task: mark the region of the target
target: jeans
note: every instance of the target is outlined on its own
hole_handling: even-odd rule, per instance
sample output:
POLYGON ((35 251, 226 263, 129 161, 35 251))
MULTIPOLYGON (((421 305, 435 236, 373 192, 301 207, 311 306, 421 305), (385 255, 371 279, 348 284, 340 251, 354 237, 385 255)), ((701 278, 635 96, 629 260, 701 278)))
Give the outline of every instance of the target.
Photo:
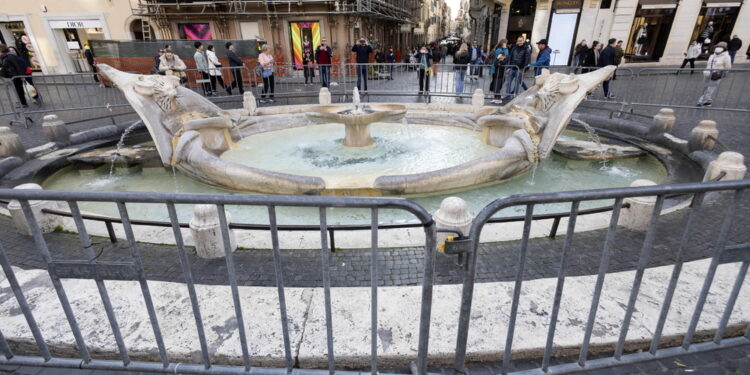
POLYGON ((460 70, 455 70, 454 76, 455 84, 455 88, 456 94, 462 94, 464 90, 464 81, 466 73, 466 69, 458 69, 460 70))
POLYGON ((267 77, 263 77, 263 88, 261 96, 261 98, 265 98, 270 91, 270 96, 267 96, 272 99, 274 96, 274 91, 275 87, 274 76, 272 73, 271 75, 267 77))
POLYGON ((305 77, 305 83, 307 84, 309 79, 309 83, 313 83, 314 73, 314 68, 312 67, 308 64, 304 64, 303 69, 304 79, 305 77))
POLYGON ((602 85, 604 93, 605 99, 608 98, 609 98, 610 92, 610 80, 605 80, 602 85))
POLYGON ((239 93, 242 94, 244 93, 243 82, 242 74, 241 71, 242 67, 237 67, 232 69, 232 73, 234 80, 231 85, 227 88, 228 91, 231 95, 231 90, 236 87, 239 89, 239 93))
POLYGON ((393 71, 395 66, 394 63, 389 63, 388 68, 389 75, 389 79, 393 79, 393 71))
POLYGON ((430 80, 430 76, 425 69, 419 69, 418 73, 419 79, 419 92, 422 93, 425 91, 429 91, 430 80))
POLYGON ((504 70, 502 67, 498 67, 492 76, 492 80, 490 84, 490 89, 494 94, 495 99, 500 99, 502 95, 502 89, 504 78, 504 70))
POLYGON ((735 56, 737 52, 737 50, 729 50, 728 52, 730 57, 731 63, 734 64, 735 56))
POLYGON ((23 84, 24 80, 20 77, 14 77, 11 79, 12 81, 21 105, 26 106, 27 106, 27 102, 25 97, 24 86, 23 84))
POLYGON ((321 65, 320 67, 320 71, 321 81, 322 87, 328 87, 330 82, 330 65, 321 65))
POLYGON ((708 78, 704 85, 704 89, 703 93, 699 99, 698 102, 699 105, 707 104, 712 102, 712 97, 715 91, 720 83, 721 79, 713 81, 708 78))
POLYGON ((519 86, 523 87, 525 91, 527 89, 525 84, 523 81, 523 71, 514 68, 510 68, 508 73, 509 73, 508 83, 506 86, 506 94, 513 95, 518 94, 519 90, 519 86))
POLYGON ((361 85, 361 80, 364 81, 364 91, 367 91, 367 82, 368 66, 365 64, 360 64, 362 65, 357 65, 356 70, 357 68, 357 87, 359 91, 363 90, 362 86, 361 85))

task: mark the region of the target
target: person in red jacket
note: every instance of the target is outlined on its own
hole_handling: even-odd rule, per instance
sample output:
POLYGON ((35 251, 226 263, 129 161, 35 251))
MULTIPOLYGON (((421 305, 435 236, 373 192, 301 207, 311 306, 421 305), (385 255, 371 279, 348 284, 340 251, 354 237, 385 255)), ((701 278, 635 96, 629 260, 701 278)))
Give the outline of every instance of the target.
POLYGON ((320 71, 321 81, 322 87, 328 87, 330 82, 330 73, 332 58, 332 51, 331 47, 327 45, 327 41, 325 37, 321 39, 320 45, 316 48, 315 55, 315 60, 319 66, 320 71))

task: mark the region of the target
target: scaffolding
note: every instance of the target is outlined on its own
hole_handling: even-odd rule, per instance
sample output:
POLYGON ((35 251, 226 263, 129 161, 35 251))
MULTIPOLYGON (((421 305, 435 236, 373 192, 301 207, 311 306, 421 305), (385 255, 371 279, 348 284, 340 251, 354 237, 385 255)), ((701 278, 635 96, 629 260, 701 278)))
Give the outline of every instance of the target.
POLYGON ((402 24, 418 24, 418 11, 422 6, 423 0, 207 0, 138 0, 137 4, 132 9, 134 15, 148 18, 154 21, 158 27, 168 27, 168 18, 195 17, 215 17, 223 19, 234 19, 249 16, 278 17, 289 16, 322 15, 341 14, 390 21, 402 24))

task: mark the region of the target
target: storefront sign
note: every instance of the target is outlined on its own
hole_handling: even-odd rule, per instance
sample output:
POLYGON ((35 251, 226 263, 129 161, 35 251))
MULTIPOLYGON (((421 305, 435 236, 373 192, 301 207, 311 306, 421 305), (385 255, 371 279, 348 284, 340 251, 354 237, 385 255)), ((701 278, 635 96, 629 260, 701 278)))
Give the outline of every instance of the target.
POLYGON ((554 5, 555 10, 573 10, 577 11, 581 9, 583 1, 581 0, 555 0, 554 5))
POLYGON ((75 28, 103 28, 101 21, 97 20, 68 20, 66 21, 49 21, 50 27, 54 29, 75 28))
POLYGON ((534 18, 533 14, 530 16, 514 16, 510 18, 508 28, 509 31, 528 31, 532 30, 534 18))
POLYGON ((725 0, 705 0, 704 2, 706 7, 739 7, 742 5, 741 2, 737 1, 725 0))
POLYGON ((642 9, 659 9, 676 8, 677 4, 677 0, 639 0, 642 9))

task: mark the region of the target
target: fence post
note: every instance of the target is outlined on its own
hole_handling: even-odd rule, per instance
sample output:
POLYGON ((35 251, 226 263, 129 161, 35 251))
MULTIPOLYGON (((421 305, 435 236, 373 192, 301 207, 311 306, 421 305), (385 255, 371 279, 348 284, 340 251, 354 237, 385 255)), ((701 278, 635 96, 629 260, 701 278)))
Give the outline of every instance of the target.
POLYGON ((736 152, 728 151, 720 154, 717 159, 711 162, 708 167, 704 176, 703 182, 706 182, 718 180, 724 181, 735 180, 742 180, 746 173, 747 169, 744 163, 744 156, 736 152))
MULTIPOLYGON (((43 213, 43 209, 59 209, 57 203, 50 201, 28 201, 29 205, 34 218, 39 226, 39 230, 43 233, 49 233, 54 231, 58 227, 62 227, 63 221, 61 216, 47 214, 43 213)), ((8 209, 15 226, 22 234, 30 236, 33 235, 23 211, 21 204, 18 200, 11 200, 8 205, 8 209)), ((32 183, 25 183, 14 187, 14 189, 43 190, 40 185, 32 183)))
MULTIPOLYGON (((620 225, 633 230, 644 231, 648 228, 649 224, 656 202, 656 196, 641 196, 637 197, 630 197, 623 200, 623 206, 618 223, 620 225)), ((630 187, 655 186, 655 182, 643 179, 639 179, 631 182, 630 187)))
MULTIPOLYGON (((194 206, 193 216, 189 224, 190 229, 194 242, 197 255, 201 258, 220 258, 225 256, 225 252, 219 215, 216 205, 202 204, 198 204, 194 206)), ((234 230, 227 228, 229 232, 229 247, 233 252, 237 247, 234 230)), ((226 218, 227 226, 231 221, 231 215, 226 211, 226 218)))

